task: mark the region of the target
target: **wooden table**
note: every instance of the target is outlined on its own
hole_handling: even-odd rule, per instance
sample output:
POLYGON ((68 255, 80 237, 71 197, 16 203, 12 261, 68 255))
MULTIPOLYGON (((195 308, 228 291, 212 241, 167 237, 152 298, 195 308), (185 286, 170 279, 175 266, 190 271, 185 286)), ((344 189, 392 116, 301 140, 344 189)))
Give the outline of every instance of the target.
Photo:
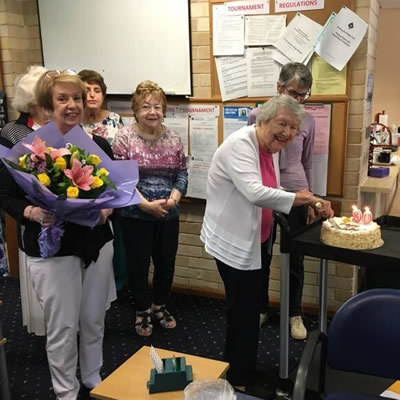
MULTIPOLYGON (((89 393, 92 398, 107 400, 183 400, 183 391, 176 391, 150 394, 148 393, 147 382, 150 376, 150 370, 154 368, 150 356, 150 346, 144 346, 118 368, 101 383, 89 393)), ((193 370, 193 380, 198 380, 208 378, 215 379, 223 376, 228 368, 228 363, 191 355, 155 348, 161 358, 170 358, 173 352, 176 356, 186 356, 186 365, 191 365, 193 370)))

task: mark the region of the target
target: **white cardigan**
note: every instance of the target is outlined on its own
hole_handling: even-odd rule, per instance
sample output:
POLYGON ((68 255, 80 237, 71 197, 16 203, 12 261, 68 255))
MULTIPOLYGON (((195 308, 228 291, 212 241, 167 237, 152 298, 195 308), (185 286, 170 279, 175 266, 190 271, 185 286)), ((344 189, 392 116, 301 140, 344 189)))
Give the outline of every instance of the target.
MULTIPOLYGON (((274 189, 263 185, 259 158, 259 148, 254 125, 244 127, 229 136, 215 152, 208 175, 207 194, 207 203, 200 238, 205 244, 205 248, 208 253, 224 263, 234 268, 242 270, 255 270, 261 268, 261 216, 262 208, 267 208, 288 214, 295 199, 295 194, 278 189, 274 189)), ((279 177, 278 154, 274 154, 273 158, 276 175, 279 187, 279 177)))

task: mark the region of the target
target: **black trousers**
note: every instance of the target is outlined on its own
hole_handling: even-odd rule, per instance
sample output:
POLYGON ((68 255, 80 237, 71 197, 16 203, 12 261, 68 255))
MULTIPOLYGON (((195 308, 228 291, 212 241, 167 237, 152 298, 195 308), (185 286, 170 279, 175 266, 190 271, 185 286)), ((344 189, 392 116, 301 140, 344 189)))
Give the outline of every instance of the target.
MULTIPOLYGON (((296 253, 290 253, 290 279, 289 283, 290 287, 289 292, 289 316, 297 316, 302 314, 301 302, 302 300, 304 280, 304 255, 296 253)), ((261 310, 260 312, 264 313, 268 311, 269 298, 268 294, 271 256, 267 251, 267 242, 262 244, 262 265, 264 285, 262 289, 261 310)), ((291 233, 295 232, 306 226, 308 214, 308 206, 301 206, 297 207, 293 207, 288 215, 285 215, 289 225, 291 233)), ((281 241, 288 240, 287 235, 281 231, 281 241)))
POLYGON ((230 365, 227 375, 227 379, 232 385, 243 386, 254 384, 256 370, 259 330, 259 316, 261 285, 263 283, 261 279, 261 269, 252 271, 235 269, 216 259, 218 269, 224 284, 226 297, 227 309, 227 325, 224 358, 230 365))
POLYGON ((152 302, 157 305, 161 305, 165 304, 169 297, 174 274, 175 260, 178 245, 179 223, 179 219, 177 218, 171 220, 149 221, 134 218, 120 217, 120 221, 126 257, 128 286, 131 290, 136 310, 141 311, 148 309, 152 302), (148 285, 148 277, 151 257, 154 265, 153 286, 153 300, 148 285))

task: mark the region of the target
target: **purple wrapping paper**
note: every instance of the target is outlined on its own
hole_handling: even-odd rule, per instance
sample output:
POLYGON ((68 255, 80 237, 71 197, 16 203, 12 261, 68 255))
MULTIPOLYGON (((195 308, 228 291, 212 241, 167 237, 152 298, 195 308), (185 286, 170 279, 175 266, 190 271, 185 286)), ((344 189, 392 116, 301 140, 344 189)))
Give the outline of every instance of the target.
POLYGON ((139 203, 140 199, 136 191, 136 185, 139 179, 137 162, 133 160, 116 161, 111 159, 86 133, 78 124, 65 135, 60 133, 54 123, 51 122, 28 135, 23 141, 19 142, 10 150, 0 145, 0 157, 6 158, 18 164, 19 157, 30 151, 22 143, 32 143, 35 136, 39 136, 49 146, 57 148, 65 147, 67 143, 71 143, 85 150, 90 154, 97 154, 102 160, 98 168, 105 167, 109 172, 109 177, 118 190, 108 187, 97 199, 60 199, 43 185, 31 174, 19 171, 4 163, 18 184, 25 192, 28 198, 33 204, 49 211, 62 220, 93 227, 97 224, 101 209, 108 208, 119 208, 139 203))

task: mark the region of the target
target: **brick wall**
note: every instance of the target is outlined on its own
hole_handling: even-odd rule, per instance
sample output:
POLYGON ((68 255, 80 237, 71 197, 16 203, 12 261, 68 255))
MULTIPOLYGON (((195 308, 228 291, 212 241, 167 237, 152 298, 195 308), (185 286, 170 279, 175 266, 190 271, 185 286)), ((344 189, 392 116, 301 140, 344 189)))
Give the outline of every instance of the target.
POLYGON ((13 97, 14 91, 14 83, 16 78, 25 72, 27 67, 34 64, 42 64, 42 59, 39 35, 37 4, 35 0, 0 0, 0 42, 3 82, 8 101, 9 119, 11 120, 16 118, 18 114, 11 108, 10 103, 13 97))
MULTIPOLYGON (((369 71, 374 72, 377 29, 377 19, 379 12, 378 0, 356 0, 356 12, 370 24, 367 36, 353 57, 350 66, 351 85, 348 136, 345 175, 345 193, 341 201, 343 210, 350 210, 352 205, 360 200, 359 186, 366 176, 368 141, 363 134, 370 121, 370 113, 366 111, 366 80, 369 71)), ((3 76, 7 94, 12 99, 14 79, 17 75, 25 70, 26 66, 35 63, 41 63, 40 43, 38 37, 38 24, 36 2, 25 0, 0 0, 0 21, 3 76)), ((213 259, 205 251, 199 237, 205 202, 182 202, 181 225, 174 286, 217 294, 223 294, 223 287, 213 259)), ((194 98, 200 101, 211 97, 210 25, 208 0, 191 0, 191 16, 194 98)), ((357 285, 357 277, 356 268, 338 263, 329 263, 328 299, 330 308, 334 309, 354 293, 357 285)), ((303 304, 314 306, 318 303, 319 260, 307 257, 305 264, 305 278, 303 304)), ((272 302, 279 299, 279 243, 275 247, 271 270, 270 294, 272 302)))

